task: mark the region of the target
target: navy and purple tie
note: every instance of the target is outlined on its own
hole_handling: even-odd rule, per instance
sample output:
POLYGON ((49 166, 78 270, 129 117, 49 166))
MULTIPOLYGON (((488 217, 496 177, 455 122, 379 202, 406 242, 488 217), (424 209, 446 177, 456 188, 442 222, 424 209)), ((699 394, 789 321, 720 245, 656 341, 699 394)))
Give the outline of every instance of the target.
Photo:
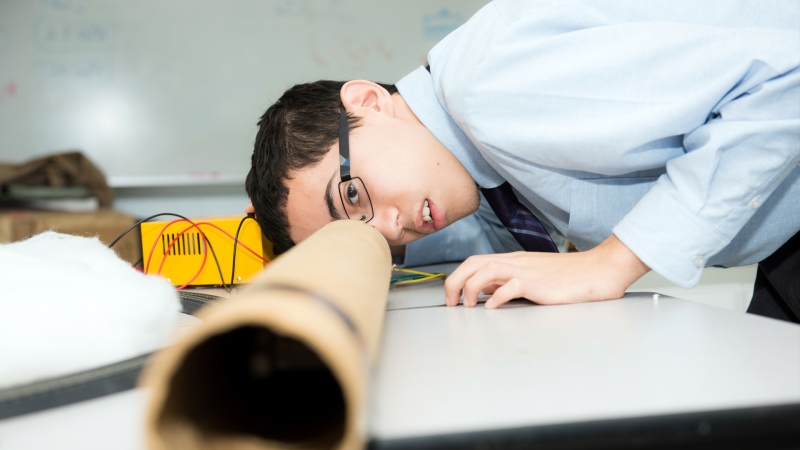
POLYGON ((480 190, 502 223, 526 251, 541 252, 559 252, 548 233, 537 218, 522 204, 518 200, 509 183, 505 182, 498 187, 489 189, 481 188, 480 190))

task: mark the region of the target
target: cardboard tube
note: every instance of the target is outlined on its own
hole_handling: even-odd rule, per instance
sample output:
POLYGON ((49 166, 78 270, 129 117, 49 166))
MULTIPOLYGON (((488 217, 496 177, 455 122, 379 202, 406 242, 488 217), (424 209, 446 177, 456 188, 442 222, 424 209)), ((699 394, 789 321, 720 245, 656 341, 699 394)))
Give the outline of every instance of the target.
POLYGON ((357 221, 336 221, 326 226, 272 263, 254 282, 232 298, 208 307, 197 316, 204 322, 175 345, 160 352, 144 371, 142 384, 150 390, 146 421, 146 441, 149 449, 208 449, 247 450, 275 448, 362 448, 366 443, 366 400, 369 366, 377 358, 391 274, 391 258, 387 242, 373 227, 357 221))

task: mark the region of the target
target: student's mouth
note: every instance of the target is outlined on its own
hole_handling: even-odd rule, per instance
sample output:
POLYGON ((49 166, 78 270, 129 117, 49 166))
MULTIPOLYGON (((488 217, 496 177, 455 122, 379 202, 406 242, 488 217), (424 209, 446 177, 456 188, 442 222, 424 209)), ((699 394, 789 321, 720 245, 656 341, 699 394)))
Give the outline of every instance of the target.
POLYGON ((425 199, 419 213, 417 226, 420 231, 424 233, 430 233, 438 230, 444 227, 443 218, 431 200, 425 199))

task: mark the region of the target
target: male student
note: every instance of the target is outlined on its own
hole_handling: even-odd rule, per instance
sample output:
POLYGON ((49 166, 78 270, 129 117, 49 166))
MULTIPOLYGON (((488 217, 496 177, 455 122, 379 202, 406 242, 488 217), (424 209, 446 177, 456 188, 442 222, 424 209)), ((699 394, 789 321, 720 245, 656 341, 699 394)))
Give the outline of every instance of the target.
POLYGON ((800 60, 800 3, 793 1, 627 1, 537 2, 508 0, 491 2, 431 50, 428 68, 419 68, 393 86, 358 80, 343 82, 324 81, 293 86, 262 116, 246 185, 251 204, 265 233, 280 253, 334 219, 366 220, 397 247, 438 231, 475 212, 481 192, 501 222, 526 251, 476 256, 467 259, 445 282, 446 304, 457 305, 463 292, 465 306, 476 306, 479 292, 493 294, 485 306, 491 309, 519 296, 544 305, 620 298, 628 286, 652 268, 683 288, 696 285, 704 266, 743 266, 761 261, 751 312, 800 322, 800 60), (557 254, 547 228, 567 238, 583 251, 557 254))

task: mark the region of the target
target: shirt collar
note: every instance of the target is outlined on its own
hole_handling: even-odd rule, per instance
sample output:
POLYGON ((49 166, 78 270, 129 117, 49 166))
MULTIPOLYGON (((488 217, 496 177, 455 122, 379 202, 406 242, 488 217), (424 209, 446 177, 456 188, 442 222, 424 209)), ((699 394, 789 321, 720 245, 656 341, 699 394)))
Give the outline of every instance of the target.
POLYGON ((500 185, 505 181, 489 164, 470 140, 440 103, 435 92, 433 79, 425 67, 420 67, 396 83, 397 88, 407 105, 422 123, 463 165, 476 183, 482 188, 492 188, 500 185))

